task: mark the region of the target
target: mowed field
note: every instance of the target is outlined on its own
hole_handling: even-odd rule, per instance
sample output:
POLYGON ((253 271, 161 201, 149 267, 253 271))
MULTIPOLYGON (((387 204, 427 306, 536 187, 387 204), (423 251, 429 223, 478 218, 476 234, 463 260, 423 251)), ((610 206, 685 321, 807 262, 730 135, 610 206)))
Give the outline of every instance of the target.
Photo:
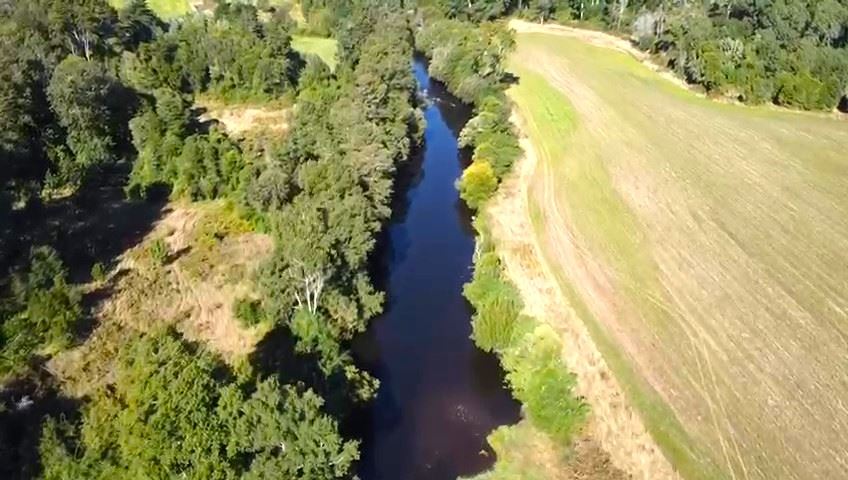
POLYGON ((624 52, 592 45, 564 31, 556 33, 520 33, 510 67, 520 80, 510 91, 539 160, 528 188, 531 214, 539 246, 566 299, 588 327, 605 358, 662 450, 685 478, 782 479, 848 479, 848 122, 830 115, 797 113, 711 102, 677 86, 624 52))

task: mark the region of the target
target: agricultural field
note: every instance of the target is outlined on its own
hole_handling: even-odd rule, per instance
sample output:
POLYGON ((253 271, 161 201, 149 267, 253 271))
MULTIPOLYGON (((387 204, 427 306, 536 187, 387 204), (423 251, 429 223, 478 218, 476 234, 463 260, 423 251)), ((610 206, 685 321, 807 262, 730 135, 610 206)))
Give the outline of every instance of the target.
POLYGON ((329 66, 331 70, 335 69, 337 62, 337 52, 338 48, 336 39, 311 36, 294 35, 292 39, 292 47, 300 53, 306 55, 311 54, 319 57, 329 66))
POLYGON ((584 324, 659 447, 685 479, 819 479, 848 477, 848 414, 843 399, 848 397, 848 146, 848 122, 830 114, 808 114, 714 102, 680 87, 630 54, 564 29, 544 32, 527 29, 519 34, 510 69, 519 79, 510 92, 538 161, 526 189, 538 246, 563 295, 584 324))

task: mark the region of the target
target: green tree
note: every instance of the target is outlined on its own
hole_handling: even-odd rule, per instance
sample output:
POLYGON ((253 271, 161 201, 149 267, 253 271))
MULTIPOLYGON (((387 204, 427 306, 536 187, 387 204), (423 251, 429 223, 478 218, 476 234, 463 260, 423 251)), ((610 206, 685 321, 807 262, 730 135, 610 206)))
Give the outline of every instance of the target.
POLYGON ((146 0, 131 0, 125 7, 118 12, 118 18, 116 27, 118 35, 123 45, 124 49, 133 51, 137 49, 139 45, 153 41, 166 27, 149 7, 146 0))
POLYGON ((96 53, 105 54, 108 46, 107 41, 113 34, 117 22, 116 13, 105 0, 65 0, 49 2, 47 18, 51 35, 56 40, 61 39, 69 48, 71 53, 91 60, 96 53))
POLYGON ((496 253, 492 251, 482 253, 475 261, 473 281, 464 286, 463 294, 474 307, 475 311, 472 321, 472 338, 477 346, 483 350, 490 352, 499 352, 512 345, 520 312, 523 307, 519 294, 513 286, 502 278, 500 261, 496 253))
POLYGON ((50 103, 58 118, 60 124, 67 132, 67 142, 74 155, 75 166, 80 173, 84 174, 87 170, 114 160, 120 125, 122 117, 119 106, 115 104, 125 97, 118 82, 105 73, 97 64, 73 55, 63 60, 54 71, 48 90, 50 103))
POLYGON ((172 331, 138 337, 120 352, 113 383, 99 390, 84 408, 80 428, 51 419, 44 428, 40 447, 44 479, 87 478, 159 478, 220 479, 245 478, 343 478, 359 455, 356 442, 345 441, 339 436, 337 423, 321 411, 323 401, 312 392, 281 385, 273 378, 244 384, 233 380, 219 360, 204 350, 187 345, 172 331))
POLYGON ((19 372, 30 358, 37 353, 49 354, 66 347, 70 344, 74 327, 82 315, 79 292, 67 283, 67 272, 56 251, 49 247, 35 247, 30 254, 30 263, 27 271, 13 279, 11 297, 4 300, 0 309, 3 321, 0 331, 0 344, 2 348, 0 367, 0 373, 7 374, 19 372))

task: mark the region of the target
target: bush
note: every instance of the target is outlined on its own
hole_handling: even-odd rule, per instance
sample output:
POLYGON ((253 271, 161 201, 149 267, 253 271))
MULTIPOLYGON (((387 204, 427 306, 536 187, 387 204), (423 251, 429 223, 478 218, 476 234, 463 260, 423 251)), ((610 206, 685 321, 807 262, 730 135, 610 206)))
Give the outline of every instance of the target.
POLYGON ((808 72, 794 73, 783 73, 777 77, 778 89, 776 98, 778 103, 781 105, 809 110, 825 108, 826 106, 823 101, 823 93, 826 93, 823 84, 808 72))
POLYGON ((463 173, 459 183, 460 196, 468 205, 471 209, 479 209, 484 202, 493 195, 497 188, 498 182, 491 165, 486 161, 477 160, 472 163, 463 173))
POLYGON ((509 102, 503 94, 488 96, 478 104, 476 114, 465 126, 460 135, 460 145, 464 147, 474 146, 474 160, 485 160, 489 162, 496 176, 500 179, 509 172, 514 162, 521 155, 521 150, 509 119, 511 111, 509 102))
POLYGON ((247 298, 241 298, 236 300, 233 307, 235 316, 240 322, 242 326, 250 328, 257 325, 263 321, 265 317, 265 313, 260 301, 258 300, 247 298))
POLYGON ((476 260, 473 280, 464 287, 464 294, 476 311, 473 318, 472 337, 477 345, 483 350, 497 352, 507 373, 506 377, 515 398, 523 404, 529 419, 535 426, 563 444, 569 444, 572 436, 583 423, 588 412, 588 408, 581 398, 574 396, 575 376, 569 372, 561 357, 561 345, 559 336, 548 325, 541 325, 530 317, 519 315, 523 306, 518 290, 503 276, 501 264, 492 243, 486 240, 486 225, 479 219, 474 223, 478 231, 478 248, 480 252, 476 260))
POLYGON ((529 419, 538 428, 564 444, 568 444, 585 419, 588 412, 588 407, 581 398, 574 396, 573 389, 577 379, 567 369, 561 358, 561 348, 559 336, 548 325, 543 325, 524 335, 517 347, 506 350, 502 357, 502 362, 507 372, 507 379, 516 398, 524 405, 529 419))
POLYGON ((501 275, 499 259, 494 252, 488 252, 481 255, 475 263, 474 279, 464 287, 464 295, 474 307, 475 313, 472 319, 472 338, 477 346, 486 352, 500 351, 512 344, 516 321, 523 306, 519 295, 515 287, 503 279, 501 275))
POLYGON ((90 272, 92 280, 97 283, 102 283, 106 278, 106 270, 104 266, 101 262, 96 262, 92 267, 90 272))
POLYGON ((156 265, 165 265, 168 259, 170 254, 168 245, 163 239, 159 238, 151 242, 147 250, 150 257, 156 265))

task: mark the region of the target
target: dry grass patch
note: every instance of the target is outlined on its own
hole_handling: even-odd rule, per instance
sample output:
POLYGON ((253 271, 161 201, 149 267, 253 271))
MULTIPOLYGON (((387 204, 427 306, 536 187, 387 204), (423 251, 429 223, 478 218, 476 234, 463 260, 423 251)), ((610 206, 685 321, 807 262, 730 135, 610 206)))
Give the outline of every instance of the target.
POLYGON ((488 438, 498 458, 496 465, 493 470, 477 476, 472 480, 625 480, 632 478, 612 465, 606 452, 601 449, 593 439, 586 437, 579 438, 570 446, 561 446, 552 441, 549 436, 538 430, 527 420, 523 420, 516 425, 501 427, 494 431, 488 438))
POLYGON ((803 479, 848 477, 848 418, 841 399, 848 396, 848 360, 848 157, 848 124, 828 115, 795 113, 710 102, 664 80, 628 54, 588 44, 571 36, 520 33, 512 70, 522 79, 511 93, 526 121, 526 130, 539 156, 539 167, 529 182, 531 211, 541 250, 570 305, 587 325, 605 357, 668 457, 688 478, 803 479))
POLYGON ((210 98, 199 98, 197 104, 206 111, 200 117, 200 121, 217 121, 223 126, 227 133, 236 138, 254 137, 264 135, 272 135, 279 136, 288 130, 291 117, 291 108, 283 101, 260 104, 229 104, 210 98))
POLYGON ((109 295, 97 311, 99 325, 83 345, 55 357, 50 366, 73 396, 84 395, 111 375, 111 363, 131 331, 149 331, 165 325, 173 325, 189 339, 203 343, 233 365, 247 356, 267 332, 269 325, 262 324, 249 328, 242 326, 234 315, 233 306, 237 299, 255 297, 253 274, 261 262, 273 249, 272 241, 268 236, 251 232, 248 224, 223 202, 208 202, 200 204, 173 204, 168 207, 163 217, 142 243, 124 254, 120 262, 103 287, 109 295), (151 254, 154 244, 164 244, 168 255, 161 261, 151 254))

